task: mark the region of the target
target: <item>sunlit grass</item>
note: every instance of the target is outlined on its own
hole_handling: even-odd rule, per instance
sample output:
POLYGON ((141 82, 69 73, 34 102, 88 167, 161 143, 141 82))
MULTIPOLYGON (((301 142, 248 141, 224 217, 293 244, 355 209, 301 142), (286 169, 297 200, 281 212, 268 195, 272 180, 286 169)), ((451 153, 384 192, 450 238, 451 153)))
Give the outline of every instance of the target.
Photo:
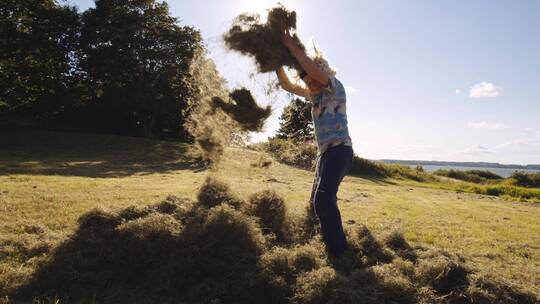
MULTIPOLYGON (((309 198, 313 179, 312 172, 297 169, 274 162, 266 169, 254 166, 261 157, 261 152, 229 147, 224 161, 217 171, 211 171, 198 164, 196 158, 186 156, 189 150, 186 145, 174 143, 162 143, 150 140, 98 135, 53 133, 31 133, 0 148, 0 283, 0 291, 19 280, 32 271, 34 264, 24 248, 44 239, 53 243, 72 233, 79 215, 95 207, 119 208, 131 205, 146 205, 159 202, 169 195, 194 198, 198 189, 208 174, 215 174, 228 182, 233 190, 242 197, 263 189, 272 189, 283 195, 291 212, 300 212, 305 208, 309 198), (44 231, 35 234, 36 228, 44 231), (72 143, 78 148, 70 148, 72 143)), ((540 292, 540 212, 538 204, 521 203, 497 197, 471 193, 456 192, 460 184, 440 184, 430 184, 401 180, 373 181, 355 177, 346 177, 339 192, 339 201, 344 223, 365 223, 371 230, 380 231, 399 226, 413 244, 429 244, 462 254, 483 272, 495 274, 536 292, 540 292)))

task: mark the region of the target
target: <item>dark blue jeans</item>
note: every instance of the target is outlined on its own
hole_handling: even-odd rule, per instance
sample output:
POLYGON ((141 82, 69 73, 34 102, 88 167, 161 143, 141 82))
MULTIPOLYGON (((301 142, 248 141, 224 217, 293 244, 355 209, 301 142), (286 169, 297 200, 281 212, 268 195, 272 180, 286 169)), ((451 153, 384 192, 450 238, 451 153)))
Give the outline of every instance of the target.
POLYGON ((353 151, 351 146, 340 145, 328 148, 319 158, 317 162, 316 175, 311 196, 311 200, 314 205, 314 209, 318 217, 320 222, 323 239, 330 253, 335 256, 341 255, 347 248, 347 244, 337 203, 337 194, 339 186, 346 173, 351 169, 353 156, 353 151))

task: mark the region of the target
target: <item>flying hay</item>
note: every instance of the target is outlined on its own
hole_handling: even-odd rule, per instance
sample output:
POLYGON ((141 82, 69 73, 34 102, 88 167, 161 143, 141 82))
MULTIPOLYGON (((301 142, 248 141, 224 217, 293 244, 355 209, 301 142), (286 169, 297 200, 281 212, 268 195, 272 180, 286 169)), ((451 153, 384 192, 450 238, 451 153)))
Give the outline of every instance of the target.
POLYGON ((196 144, 201 150, 203 159, 215 167, 220 161, 224 151, 234 137, 250 131, 261 131, 265 121, 271 115, 271 107, 260 107, 254 99, 250 91, 244 88, 229 92, 225 87, 225 80, 220 77, 216 67, 212 60, 208 58, 204 50, 200 50, 197 54, 190 67, 195 92, 192 102, 197 105, 185 125, 193 137, 196 144))
POLYGON ((269 106, 263 108, 258 105, 249 90, 244 88, 238 89, 230 93, 229 97, 235 103, 229 102, 225 102, 221 97, 212 97, 212 108, 219 108, 224 112, 229 115, 230 118, 237 122, 240 127, 243 131, 252 131, 257 132, 261 131, 264 123, 271 113, 271 107, 269 106))
MULTIPOLYGON (((286 30, 296 30, 296 12, 286 10, 282 5, 272 8, 268 13, 267 23, 260 23, 260 15, 244 13, 240 15, 233 21, 233 25, 224 36, 225 45, 230 49, 252 57, 254 58, 261 73, 274 71, 284 65, 295 68, 299 68, 298 63, 281 41, 281 37, 286 30)), ((292 37, 302 49, 305 49, 295 33, 292 37)))
POLYGON ((201 49, 196 55, 190 67, 190 72, 192 79, 195 92, 192 102, 198 105, 191 114, 189 119, 185 125, 193 137, 195 142, 202 152, 202 158, 214 165, 220 161, 225 148, 230 143, 231 134, 235 132, 235 127, 229 116, 221 111, 216 111, 212 104, 212 98, 216 96, 224 98, 228 98, 228 93, 225 87, 225 80, 221 78, 213 61, 207 57, 205 50, 201 49))

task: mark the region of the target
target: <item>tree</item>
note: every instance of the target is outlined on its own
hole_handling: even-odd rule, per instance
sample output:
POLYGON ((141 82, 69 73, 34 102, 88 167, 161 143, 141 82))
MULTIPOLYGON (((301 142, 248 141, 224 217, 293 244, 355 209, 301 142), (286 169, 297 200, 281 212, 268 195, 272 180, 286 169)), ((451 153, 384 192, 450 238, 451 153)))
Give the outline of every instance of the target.
POLYGON ((313 138, 313 123, 311 113, 311 107, 309 103, 296 97, 283 109, 283 113, 280 117, 280 125, 276 135, 278 138, 298 140, 301 141, 308 140, 313 138))
POLYGON ((198 101, 192 98, 193 88, 189 83, 189 68, 196 51, 201 48, 201 37, 199 32, 191 27, 179 26, 176 18, 170 16, 167 2, 160 3, 153 0, 96 0, 95 7, 85 12, 82 18, 81 50, 82 54, 81 66, 87 74, 87 79, 93 95, 93 101, 87 114, 95 120, 88 122, 103 130, 123 134, 163 137, 167 131, 171 137, 184 140, 190 136, 183 125, 198 101))
POLYGON ((75 55, 79 30, 79 16, 75 8, 67 6, 59 6, 52 0, 3 0, 0 9, 0 114, 48 121, 69 107, 73 101, 71 88, 76 80, 76 76, 78 72, 75 55))

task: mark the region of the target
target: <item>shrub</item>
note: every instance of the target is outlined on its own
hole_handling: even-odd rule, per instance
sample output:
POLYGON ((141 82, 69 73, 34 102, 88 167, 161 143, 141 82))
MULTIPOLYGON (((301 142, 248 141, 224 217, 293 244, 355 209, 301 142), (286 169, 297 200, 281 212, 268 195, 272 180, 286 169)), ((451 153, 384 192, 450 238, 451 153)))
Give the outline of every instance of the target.
POLYGON ((310 170, 314 169, 316 163, 318 150, 316 146, 307 142, 297 142, 295 141, 277 138, 273 138, 262 144, 264 150, 279 162, 300 168, 310 170))
POLYGON ((531 189, 525 188, 509 185, 472 185, 463 183, 458 185, 454 188, 458 191, 470 192, 475 193, 486 195, 499 196, 505 196, 513 198, 518 198, 523 200, 527 200, 533 202, 540 202, 540 189, 531 189))
POLYGON ((510 179, 514 185, 525 187, 530 187, 539 188, 540 186, 540 172, 534 173, 528 173, 517 171, 510 176, 510 179))
POLYGON ((397 164, 382 164, 386 172, 387 176, 397 178, 408 179, 420 182, 436 181, 435 180, 434 176, 424 171, 422 167, 411 168, 410 166, 397 164))
POLYGON ((485 183, 490 180, 502 180, 502 177, 490 171, 484 170, 469 170, 465 171, 452 169, 448 170, 440 169, 433 172, 433 174, 461 180, 476 183, 485 183))
POLYGON ((376 163, 360 157, 354 155, 351 171, 350 169, 350 174, 355 175, 363 176, 378 177, 382 178, 387 176, 388 174, 383 164, 376 163))

